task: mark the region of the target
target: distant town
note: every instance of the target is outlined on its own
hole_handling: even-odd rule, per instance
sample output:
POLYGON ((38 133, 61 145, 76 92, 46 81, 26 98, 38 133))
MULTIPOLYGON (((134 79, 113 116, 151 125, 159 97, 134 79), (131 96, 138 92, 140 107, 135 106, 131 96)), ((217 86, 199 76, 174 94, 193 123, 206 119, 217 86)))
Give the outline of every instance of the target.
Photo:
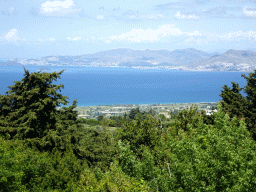
POLYGON ((125 113, 129 115, 130 110, 134 108, 139 108, 142 112, 146 111, 147 112, 151 109, 155 111, 157 116, 158 115, 162 114, 167 118, 171 118, 171 114, 180 112, 181 110, 185 109, 189 109, 192 105, 194 106, 198 106, 198 111, 200 111, 204 110, 206 113, 206 115, 211 115, 214 113, 212 112, 217 112, 216 108, 217 104, 217 102, 202 102, 200 103, 184 103, 162 104, 134 104, 106 105, 91 106, 83 107, 78 107, 74 110, 78 111, 78 117, 80 118, 93 119, 97 119, 99 115, 100 116, 105 116, 103 117, 109 118, 112 116, 124 116, 125 113))

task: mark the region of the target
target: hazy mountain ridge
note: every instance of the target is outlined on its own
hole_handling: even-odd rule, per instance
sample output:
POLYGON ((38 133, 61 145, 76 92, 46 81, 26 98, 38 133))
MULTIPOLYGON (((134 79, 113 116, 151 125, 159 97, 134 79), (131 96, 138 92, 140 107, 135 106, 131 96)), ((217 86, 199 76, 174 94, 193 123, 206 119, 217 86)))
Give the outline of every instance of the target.
POLYGON ((193 70, 212 71, 251 71, 255 69, 256 69, 256 52, 252 51, 237 50, 233 50, 231 49, 220 55, 212 56, 211 58, 207 59, 200 59, 193 63, 194 64, 188 67, 192 68, 193 70))
POLYGON ((152 50, 148 49, 144 50, 136 50, 125 48, 116 49, 98 52, 94 54, 87 54, 76 56, 49 56, 38 59, 18 60, 3 62, 0 63, 0 65, 38 65, 45 66, 49 65, 68 66, 79 66, 102 67, 123 67, 146 68, 158 68, 173 69, 191 71, 251 71, 256 68, 256 52, 252 51, 238 50, 229 50, 222 54, 214 53, 209 53, 192 48, 186 49, 181 49, 170 51, 166 49, 158 50, 152 50))

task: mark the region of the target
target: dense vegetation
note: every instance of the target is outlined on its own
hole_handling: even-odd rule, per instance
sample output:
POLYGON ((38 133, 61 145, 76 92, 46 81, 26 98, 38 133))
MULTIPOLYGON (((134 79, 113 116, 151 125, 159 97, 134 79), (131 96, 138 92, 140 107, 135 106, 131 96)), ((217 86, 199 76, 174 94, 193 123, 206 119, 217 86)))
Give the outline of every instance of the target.
POLYGON ((255 142, 256 134, 256 70, 246 78, 247 84, 245 88, 240 88, 235 82, 232 89, 224 85, 221 95, 222 99, 218 106, 218 112, 210 116, 197 110, 197 106, 193 106, 176 114, 169 119, 162 115, 157 115, 153 109, 148 112, 141 112, 138 108, 132 110, 123 117, 112 117, 108 119, 100 115, 97 120, 77 119, 77 113, 73 110, 76 106, 76 101, 69 107, 57 108, 68 103, 67 98, 59 93, 64 86, 53 84, 64 71, 50 73, 40 72, 30 73, 26 70, 22 81, 16 81, 5 95, 0 95, 0 191, 7 191, 160 191, 256 191, 256 146, 255 142), (242 89, 246 92, 246 98, 239 93, 242 89))

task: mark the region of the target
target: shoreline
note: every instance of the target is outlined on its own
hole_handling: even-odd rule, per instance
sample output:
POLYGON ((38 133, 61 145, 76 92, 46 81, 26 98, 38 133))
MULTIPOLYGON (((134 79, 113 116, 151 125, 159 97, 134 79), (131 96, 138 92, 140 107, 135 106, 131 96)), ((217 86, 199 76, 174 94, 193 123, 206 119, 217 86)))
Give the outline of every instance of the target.
POLYGON ((35 67, 45 67, 43 68, 52 67, 72 67, 97 68, 115 68, 132 69, 136 69, 144 71, 148 70, 167 71, 187 72, 237 72, 250 73, 254 71, 254 69, 246 70, 228 70, 223 69, 219 70, 211 69, 200 69, 186 68, 186 66, 172 67, 159 66, 153 67, 134 66, 130 67, 122 66, 106 66, 102 65, 97 66, 85 65, 62 65, 58 64, 54 65, 47 65, 29 64, 18 64, 14 65, 10 64, 0 64, 0 66, 5 66, 9 67, 12 66, 35 67))
MULTIPOLYGON (((166 105, 183 105, 188 104, 186 105, 190 104, 188 105, 195 104, 205 104, 210 103, 212 104, 220 102, 218 101, 208 101, 204 102, 187 102, 181 103, 183 102, 171 103, 148 103, 146 104, 142 103, 138 104, 134 103, 120 104, 99 104, 85 105, 81 105, 77 106, 77 108, 82 107, 91 107, 102 106, 100 107, 105 106, 155 106, 159 105, 157 106, 166 105)), ((68 105, 66 106, 70 106, 72 105, 68 105)))
MULTIPOLYGON (((93 107, 102 106, 100 107, 105 106, 141 106, 139 105, 144 106, 150 106, 150 105, 154 106, 159 105, 159 106, 164 105, 183 105, 188 104, 186 105, 190 104, 188 105, 195 104, 205 104, 210 103, 212 104, 220 102, 218 101, 203 101, 199 102, 187 102, 181 103, 183 102, 173 103, 138 103, 140 104, 136 103, 132 103, 120 104, 97 104, 93 105, 95 104, 87 105, 81 105, 77 106, 77 108, 82 107, 93 107)), ((70 106, 72 105, 67 105, 70 106)))

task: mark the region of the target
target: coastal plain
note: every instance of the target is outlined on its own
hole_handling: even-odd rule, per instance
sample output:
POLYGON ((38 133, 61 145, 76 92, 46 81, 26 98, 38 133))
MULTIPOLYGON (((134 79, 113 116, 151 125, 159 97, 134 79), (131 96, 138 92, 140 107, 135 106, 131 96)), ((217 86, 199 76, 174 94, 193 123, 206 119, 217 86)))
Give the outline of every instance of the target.
POLYGON ((162 114, 166 116, 167 118, 171 118, 171 114, 180 112, 181 110, 190 108, 192 105, 198 107, 198 111, 206 110, 206 114, 211 114, 212 110, 216 108, 218 102, 201 102, 197 103, 181 103, 159 104, 129 104, 107 105, 102 105, 92 106, 78 107, 74 109, 78 112, 78 117, 80 118, 93 119, 97 119, 97 117, 101 115, 108 118, 111 116, 122 116, 126 113, 128 115, 130 111, 135 108, 139 108, 142 112, 146 111, 147 112, 151 109, 153 109, 156 113, 157 114, 162 114))

